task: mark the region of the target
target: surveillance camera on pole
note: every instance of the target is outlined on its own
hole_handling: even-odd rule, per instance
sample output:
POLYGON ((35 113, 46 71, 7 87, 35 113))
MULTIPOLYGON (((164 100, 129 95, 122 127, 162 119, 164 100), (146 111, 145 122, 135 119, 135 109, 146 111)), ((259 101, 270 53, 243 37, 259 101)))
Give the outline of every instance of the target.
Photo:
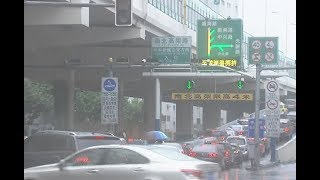
POLYGON ((154 65, 159 65, 160 63, 157 59, 149 58, 145 58, 141 60, 141 61, 143 65, 147 64, 154 65))
POLYGON ((118 26, 132 26, 132 0, 116 0, 115 3, 115 25, 118 26))

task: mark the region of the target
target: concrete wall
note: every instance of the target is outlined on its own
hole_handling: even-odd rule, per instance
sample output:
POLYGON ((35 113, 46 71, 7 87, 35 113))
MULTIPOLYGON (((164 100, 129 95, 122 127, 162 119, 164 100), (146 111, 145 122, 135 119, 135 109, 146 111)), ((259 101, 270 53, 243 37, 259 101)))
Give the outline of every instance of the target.
POLYGON ((280 147, 276 149, 276 153, 281 163, 285 162, 289 162, 297 160, 296 159, 296 137, 295 135, 292 139, 280 147))

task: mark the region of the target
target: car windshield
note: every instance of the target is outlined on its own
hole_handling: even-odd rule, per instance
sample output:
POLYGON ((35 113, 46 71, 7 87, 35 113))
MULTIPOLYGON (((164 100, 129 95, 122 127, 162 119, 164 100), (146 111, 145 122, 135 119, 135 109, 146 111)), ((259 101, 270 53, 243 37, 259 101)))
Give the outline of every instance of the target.
POLYGON ((241 138, 229 138, 226 140, 230 143, 234 143, 240 145, 245 145, 245 140, 241 138))
POLYGON ((197 152, 217 152, 218 150, 218 149, 217 145, 197 145, 199 146, 195 146, 192 150, 192 151, 197 152))
POLYGON ((241 125, 248 125, 248 120, 240 120, 237 122, 241 125))
POLYGON ((242 126, 231 126, 232 129, 236 131, 241 131, 242 130, 242 126))
POLYGON ((212 136, 216 137, 223 136, 226 134, 222 131, 213 131, 212 134, 212 136))

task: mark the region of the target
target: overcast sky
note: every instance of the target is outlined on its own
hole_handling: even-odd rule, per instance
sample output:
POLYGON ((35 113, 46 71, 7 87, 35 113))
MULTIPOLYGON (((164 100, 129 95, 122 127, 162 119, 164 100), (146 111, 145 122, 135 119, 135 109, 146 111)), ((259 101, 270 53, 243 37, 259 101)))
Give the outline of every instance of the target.
POLYGON ((289 58, 296 59, 296 0, 238 0, 240 5, 243 1, 244 7, 244 12, 242 15, 242 8, 239 9, 239 13, 240 17, 244 16, 244 31, 245 31, 257 37, 265 37, 265 24, 266 26, 266 36, 275 37, 279 37, 279 48, 282 52, 286 53, 286 45, 287 43, 287 53, 289 58), (286 43, 286 34, 286 32, 288 39, 286 43), (286 25, 286 17, 287 19, 287 28, 286 25), (265 16, 265 12, 267 12, 267 16, 265 16), (266 6, 266 1, 267 1, 267 9, 266 6), (265 17, 267 19, 265 22, 265 17))

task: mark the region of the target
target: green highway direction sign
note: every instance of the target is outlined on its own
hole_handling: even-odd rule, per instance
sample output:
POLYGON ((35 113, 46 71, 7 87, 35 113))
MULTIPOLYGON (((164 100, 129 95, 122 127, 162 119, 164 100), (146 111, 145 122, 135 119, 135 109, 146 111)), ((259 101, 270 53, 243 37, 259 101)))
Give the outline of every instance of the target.
POLYGON ((191 60, 191 45, 192 41, 191 36, 178 36, 174 37, 158 37, 152 38, 152 48, 151 52, 152 58, 158 60, 160 63, 165 64, 190 64, 191 60))
POLYGON ((272 64, 278 64, 278 37, 249 37, 248 40, 248 50, 249 64, 261 64, 265 65, 272 64))
POLYGON ((221 19, 217 20, 197 20, 197 52, 198 58, 201 62, 202 65, 211 66, 224 66, 236 69, 241 69, 242 65, 242 41, 243 27, 241 19, 232 19, 228 20, 221 19))

